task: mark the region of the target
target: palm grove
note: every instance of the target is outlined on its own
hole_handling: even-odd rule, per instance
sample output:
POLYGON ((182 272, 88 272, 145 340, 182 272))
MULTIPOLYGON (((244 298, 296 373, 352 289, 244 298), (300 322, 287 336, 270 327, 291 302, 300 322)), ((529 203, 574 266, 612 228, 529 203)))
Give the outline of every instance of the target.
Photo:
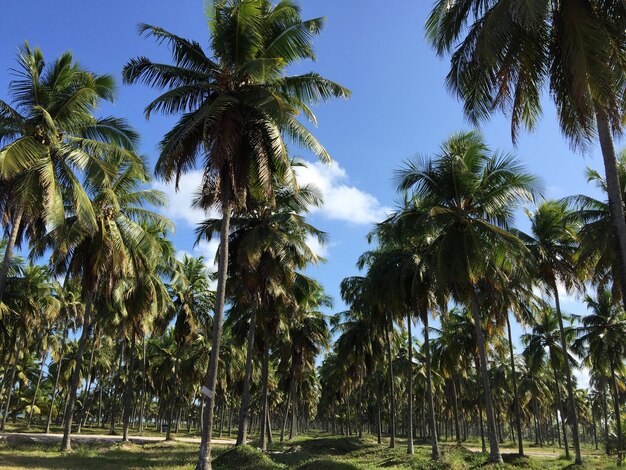
POLYGON ((499 109, 510 115, 513 141, 521 126, 532 130, 541 114, 540 94, 547 88, 556 103, 561 128, 574 147, 584 148, 599 140, 606 174, 587 174, 605 196, 598 200, 582 194, 555 201, 543 200, 541 183, 513 156, 490 148, 478 131, 456 133, 442 143, 439 153, 407 160, 394 175, 402 205, 369 232, 372 248, 358 259, 359 275, 344 279, 340 288, 347 310, 328 318, 321 312, 333 306, 321 285, 305 274, 306 267, 321 260, 309 246, 311 238, 322 244, 327 236, 306 221, 307 212, 323 203, 316 187, 298 185, 296 175, 301 162, 288 154, 288 145, 309 151, 326 163, 331 157, 299 118, 316 123, 311 105, 350 94, 346 88, 316 73, 290 75, 290 64, 315 58, 312 41, 323 29, 323 18, 304 20, 292 1, 232 0, 208 4, 210 49, 154 25, 140 25, 140 34, 170 48, 171 62, 158 64, 146 57, 131 58, 121 72, 124 83, 152 86, 158 93, 144 113, 173 115, 177 122, 161 140, 154 174, 176 185, 187 172, 200 167, 204 176, 193 205, 211 214, 196 229, 197 241, 219 239, 216 274, 208 274, 205 259, 177 255, 170 238, 174 225, 159 213, 167 198, 151 187, 147 157, 138 154, 138 136, 123 118, 97 115, 100 103, 115 99, 115 79, 83 69, 69 52, 51 61, 25 43, 20 49, 7 101, 0 101, 0 204, 5 235, 0 269, 1 429, 13 422, 28 427, 63 428, 62 450, 71 450, 71 436, 87 427, 122 433, 125 441, 131 433, 200 431, 199 469, 210 468, 212 438, 235 435, 239 446, 258 433, 260 449, 268 451, 274 438, 289 439, 313 426, 329 432, 360 436, 367 431, 395 446, 397 435, 407 439, 410 454, 415 437, 428 440, 434 460, 441 458, 440 440, 461 443, 477 436, 493 462, 502 461, 499 445, 513 439, 523 455, 525 442, 540 446, 557 443, 580 463, 582 443, 601 446, 621 463, 624 443, 622 406, 626 349, 626 223, 624 217, 626 158, 616 156, 612 137, 621 133, 625 100, 626 30, 624 4, 618 1, 520 2, 513 0, 436 2, 426 27, 427 38, 440 55, 452 54, 447 86, 462 99, 468 119, 477 124, 499 109), (562 311, 562 290, 577 291, 588 307, 588 313, 562 311), (578 388, 573 372, 582 365, 590 371, 590 388, 578 388), (526 211, 528 231, 515 229, 514 215, 526 211), (525 327, 516 352, 511 323, 525 327))

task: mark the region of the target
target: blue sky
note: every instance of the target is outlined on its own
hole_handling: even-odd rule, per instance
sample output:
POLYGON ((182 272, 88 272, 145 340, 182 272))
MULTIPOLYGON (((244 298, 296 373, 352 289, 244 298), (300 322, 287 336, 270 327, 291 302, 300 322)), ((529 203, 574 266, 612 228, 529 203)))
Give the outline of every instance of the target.
MULTIPOLYGON (((379 220, 396 200, 392 176, 403 160, 416 154, 432 154, 451 133, 471 128, 463 117, 460 102, 446 90, 444 81, 448 68, 448 59, 437 57, 425 41, 423 28, 431 2, 408 0, 372 1, 302 0, 303 17, 327 16, 326 28, 315 42, 318 62, 299 64, 293 72, 314 70, 352 90, 352 99, 320 105, 316 110, 319 126, 314 132, 335 159, 332 167, 312 164, 305 178, 321 187, 327 204, 310 217, 312 223, 329 234, 329 245, 323 249, 329 262, 310 271, 336 300, 336 310, 342 309, 337 286, 343 277, 355 274, 355 260, 367 247, 365 236, 374 221, 379 220)), ((86 2, 78 0, 4 0, 0 26, 0 97, 4 98, 18 47, 24 40, 41 47, 46 57, 50 59, 69 49, 84 66, 98 73, 111 73, 120 81, 121 67, 132 57, 143 55, 159 61, 169 61, 167 48, 137 35, 136 26, 141 22, 158 25, 180 35, 209 44, 202 0, 115 0, 86 2)), ((505 116, 497 115, 481 129, 491 147, 515 153, 531 171, 542 177, 547 198, 555 198, 581 192, 598 195, 586 182, 584 172, 587 165, 602 171, 602 160, 596 147, 587 156, 572 152, 558 128, 553 106, 546 95, 544 101, 544 116, 535 132, 522 134, 516 149, 511 143, 509 122, 505 116)), ((154 117, 147 123, 142 110, 157 92, 141 86, 124 86, 120 84, 116 103, 102 108, 102 113, 126 117, 142 135, 141 151, 155 162, 158 141, 173 123, 171 118, 154 117)), ((177 194, 157 182, 157 186, 172 193, 172 202, 166 212, 176 223, 175 243, 178 249, 198 254, 212 253, 215 243, 193 249, 193 224, 203 216, 188 209, 188 198, 198 179, 193 173, 183 183, 183 191, 177 194)), ((565 309, 582 313, 581 305, 568 296, 563 303, 565 309)), ((307 159, 312 157, 294 150, 294 154, 307 159)), ((520 229, 528 225, 520 219, 520 229)))

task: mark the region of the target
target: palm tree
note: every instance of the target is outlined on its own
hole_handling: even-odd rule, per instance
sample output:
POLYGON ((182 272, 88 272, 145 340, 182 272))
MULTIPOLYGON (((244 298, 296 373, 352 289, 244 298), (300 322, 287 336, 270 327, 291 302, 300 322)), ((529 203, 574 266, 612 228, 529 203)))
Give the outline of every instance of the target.
POLYGON ((586 147, 598 136, 604 162, 613 229, 618 243, 620 280, 626 307, 626 225, 612 135, 620 132, 624 113, 623 102, 625 90, 623 84, 626 77, 626 50, 623 46, 626 36, 626 2, 615 0, 604 1, 590 0, 513 4, 508 0, 490 2, 437 0, 426 25, 427 34, 438 54, 443 55, 455 47, 446 84, 464 101, 464 112, 474 124, 483 120, 497 110, 509 111, 511 118, 511 131, 514 142, 520 127, 534 129, 541 114, 541 92, 547 84, 556 105, 561 130, 574 147, 586 147))
MULTIPOLYGON (((548 292, 552 294, 555 304, 555 309, 559 325, 561 347, 563 351, 567 351, 567 344, 561 309, 558 285, 560 283, 569 288, 577 283, 576 263, 574 258, 578 247, 577 238, 577 227, 569 210, 564 201, 543 201, 533 213, 528 212, 531 223, 532 236, 518 232, 531 254, 531 263, 535 264, 534 268, 536 277, 548 292)), ((570 363, 568 354, 564 354, 564 369, 566 380, 568 399, 568 414, 571 418, 573 447, 575 452, 575 459, 577 463, 582 461, 579 439, 578 421, 576 413, 570 363)))
POLYGON ((28 264, 22 271, 22 275, 18 277, 12 277, 8 279, 6 293, 6 305, 7 311, 6 316, 10 316, 13 320, 12 331, 13 338, 11 343, 13 347, 6 359, 8 365, 12 358, 12 364, 9 372, 9 368, 5 368, 5 376, 2 386, 8 385, 8 391, 4 407, 0 429, 4 431, 10 408, 13 389, 15 384, 20 355, 24 355, 28 350, 29 341, 35 330, 42 329, 44 334, 47 329, 47 323, 55 317, 58 311, 58 303, 54 295, 54 286, 50 279, 50 271, 42 266, 28 264))
POLYGON ((121 322, 125 330, 124 335, 130 337, 130 342, 128 350, 128 366, 123 415, 123 442, 129 442, 128 433, 132 408, 136 339, 144 336, 146 328, 153 323, 155 319, 172 308, 172 300, 163 279, 173 275, 174 245, 166 238, 167 234, 163 224, 143 224, 143 228, 148 236, 157 242, 158 248, 145 253, 137 252, 131 258, 131 262, 134 266, 131 277, 121 279, 113 295, 118 304, 121 311, 121 322))
POLYGON ((141 25, 141 32, 171 44, 175 65, 156 64, 145 58, 132 59, 124 68, 124 80, 130 83, 143 82, 154 87, 169 89, 146 107, 146 116, 159 111, 168 114, 185 113, 162 141, 156 172, 167 180, 175 179, 178 184, 181 174, 191 170, 202 153, 204 181, 202 191, 206 201, 220 207, 222 216, 218 265, 218 278, 211 358, 208 380, 209 395, 198 465, 198 469, 210 468, 210 446, 214 407, 213 393, 215 389, 226 286, 228 258, 228 237, 231 212, 236 206, 244 206, 251 186, 258 185, 268 196, 272 194, 274 175, 291 173, 283 134, 327 161, 330 155, 296 118, 299 112, 314 122, 314 116, 308 104, 334 97, 347 97, 350 93, 346 89, 314 73, 295 76, 285 76, 286 68, 296 61, 315 58, 311 45, 312 38, 320 32, 323 24, 322 19, 302 21, 298 7, 291 0, 283 1, 274 6, 267 0, 232 0, 210 4, 210 18, 211 54, 206 54, 197 42, 187 40, 154 26, 141 25))
MULTIPOLYGON (((612 289, 621 289, 620 273, 618 266, 617 244, 615 233, 612 229, 611 212, 608 201, 597 199, 587 195, 580 194, 563 199, 572 208, 571 217, 574 224, 578 225, 578 249, 576 260, 581 272, 595 284, 601 286, 612 285, 612 289)), ((626 150, 620 154, 617 166, 621 194, 624 201, 626 194, 626 150)), ((602 176, 595 170, 588 168, 586 172, 587 180, 592 183, 604 194, 608 194, 607 184, 602 176)))
MULTIPOLYGON (((297 269, 303 269, 310 263, 317 263, 320 259, 307 244, 308 237, 313 237, 322 244, 325 240, 324 233, 305 222, 303 215, 310 210, 309 206, 319 206, 320 198, 311 187, 294 188, 288 187, 278 187, 275 197, 275 205, 268 205, 264 201, 252 202, 247 210, 235 214, 231 220, 232 231, 229 242, 231 251, 229 272, 233 278, 229 285, 234 304, 227 321, 239 321, 241 312, 245 314, 247 335, 246 364, 238 426, 237 445, 245 444, 247 431, 246 424, 250 396, 249 392, 258 313, 266 314, 265 322, 275 323, 277 312, 276 304, 289 304, 289 290, 295 281, 297 269)), ((209 238, 219 230, 220 220, 213 219, 203 222, 198 229, 199 236, 209 238)), ((260 339, 269 337, 277 332, 264 331, 260 339)))
POLYGON ((67 206, 71 205, 74 213, 93 226, 97 221, 87 193, 81 182, 81 175, 110 174, 110 169, 104 160, 111 154, 122 155, 133 149, 137 138, 125 120, 112 117, 97 118, 92 114, 102 101, 112 101, 114 96, 114 83, 111 75, 97 75, 83 69, 75 62, 71 53, 67 52, 51 63, 46 63, 40 49, 32 49, 26 42, 20 49, 15 79, 10 84, 9 93, 13 100, 12 104, 0 100, 0 180, 2 184, 2 194, 3 224, 10 232, 0 270, 0 302, 3 298, 8 271, 14 248, 26 233, 33 241, 45 231, 46 226, 55 226, 63 223, 67 206))
MULTIPOLYGON (((559 376, 569 362, 575 363, 575 359, 563 348, 562 335, 572 343, 574 336, 574 331, 571 327, 562 329, 562 318, 552 307, 545 307, 537 314, 531 333, 522 335, 522 342, 526 346, 524 354, 529 358, 532 368, 536 368, 545 362, 545 355, 548 354, 554 380, 557 412, 557 430, 559 414, 561 418, 563 441, 567 458, 569 458, 569 451, 566 428, 566 420, 564 416, 561 395, 561 389, 559 376)), ((566 415, 571 420, 571 409, 566 415)))
POLYGON ((411 326, 413 313, 422 321, 424 328, 424 345, 431 440, 432 456, 433 460, 439 460, 441 456, 438 444, 436 428, 436 419, 434 406, 429 333, 429 315, 440 305, 445 304, 447 295, 437 285, 429 265, 432 261, 429 254, 430 233, 422 228, 405 224, 403 210, 400 210, 378 226, 372 236, 376 235, 383 247, 380 251, 367 253, 363 256, 370 258, 368 276, 373 277, 373 282, 391 298, 395 298, 404 305, 400 309, 407 312, 408 356, 407 360, 409 381, 407 385, 408 393, 407 407, 408 453, 413 454, 412 418, 413 414, 412 372, 413 352, 411 326))
POLYGON ((496 433, 495 417, 489 380, 484 334, 481 326, 484 308, 480 301, 479 282, 506 274, 499 268, 504 257, 516 259, 524 250, 523 243, 507 230, 511 222, 514 209, 524 201, 531 201, 537 186, 536 179, 525 171, 511 156, 491 152, 480 135, 474 131, 451 136, 443 145, 436 159, 423 158, 408 162, 398 173, 399 190, 408 191, 414 206, 412 217, 419 223, 432 228, 434 234, 430 250, 434 262, 432 268, 440 285, 448 287, 456 300, 470 305, 474 319, 486 409, 490 447, 490 459, 495 462, 502 462, 496 433))
POLYGON ((144 207, 148 204, 157 207, 165 203, 165 195, 158 191, 141 187, 150 180, 145 162, 139 157, 129 158, 112 156, 108 164, 115 168, 115 176, 110 178, 103 174, 88 181, 87 187, 92 198, 97 223, 95 227, 90 224, 86 225, 81 217, 72 214, 61 227, 53 228, 35 247, 33 255, 41 256, 48 247, 52 249, 50 263, 56 273, 66 273, 73 278, 80 278, 82 299, 84 307, 81 335, 79 339, 75 367, 66 406, 64 436, 61 447, 64 452, 71 449, 70 435, 81 367, 85 347, 90 336, 95 316, 95 302, 98 296, 112 297, 114 288, 120 280, 137 274, 141 267, 137 259, 159 259, 161 244, 157 235, 149 229, 147 223, 158 225, 165 229, 171 228, 171 223, 162 216, 144 207))
POLYGON ((610 291, 606 290, 599 290, 595 299, 589 296, 584 299, 587 306, 591 313, 580 319, 582 326, 577 329, 578 338, 576 342, 587 366, 609 378, 613 395, 613 400, 617 440, 617 459, 618 465, 622 465, 623 453, 623 443, 620 402, 617 373, 624 370, 623 360, 626 355, 626 315, 623 309, 616 306, 610 291))

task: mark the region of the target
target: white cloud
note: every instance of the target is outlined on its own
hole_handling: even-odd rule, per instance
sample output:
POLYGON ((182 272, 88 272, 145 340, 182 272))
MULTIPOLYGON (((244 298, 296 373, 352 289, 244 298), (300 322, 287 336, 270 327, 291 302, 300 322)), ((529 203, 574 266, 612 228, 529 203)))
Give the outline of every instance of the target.
POLYGON ((577 380, 577 387, 579 388, 588 389, 590 382, 590 372, 589 368, 583 366, 579 369, 574 369, 573 372, 577 380))
POLYGON ((215 217, 219 217, 219 213, 213 212, 207 214, 202 210, 192 207, 192 203, 202 183, 202 171, 195 170, 183 175, 180 180, 178 192, 173 183, 167 184, 161 181, 153 182, 152 187, 167 194, 169 201, 168 206, 161 209, 161 213, 173 221, 184 221, 190 226, 194 226, 207 218, 215 217))
POLYGON ((348 176, 345 170, 336 162, 330 165, 325 165, 318 162, 313 163, 305 162, 307 166, 296 168, 297 179, 301 185, 312 184, 320 190, 324 200, 324 205, 320 208, 313 208, 312 213, 318 212, 329 219, 345 221, 357 224, 369 224, 382 221, 392 209, 383 206, 374 196, 348 184, 348 176))
POLYGON ((305 242, 309 247, 313 253, 320 257, 325 258, 329 257, 328 256, 329 245, 327 241, 327 243, 323 244, 319 242, 318 238, 310 235, 307 235, 305 242))

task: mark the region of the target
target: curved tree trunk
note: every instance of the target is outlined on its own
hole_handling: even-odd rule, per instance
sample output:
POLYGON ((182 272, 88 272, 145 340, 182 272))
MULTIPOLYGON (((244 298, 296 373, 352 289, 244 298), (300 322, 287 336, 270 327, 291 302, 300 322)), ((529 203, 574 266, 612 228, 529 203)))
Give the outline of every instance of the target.
POLYGON ((617 265, 619 282, 624 308, 626 308, 626 224, 617 166, 617 159, 614 147, 613 138, 606 112, 598 106, 596 108, 596 118, 600 145, 602 153, 605 172, 605 178, 611 215, 616 242, 617 254, 617 265))
POLYGON ((252 361, 254 349, 254 343, 256 326, 257 308, 252 308, 250 322, 247 340, 246 361, 242 397, 238 423, 238 431, 235 445, 242 445, 246 443, 247 439, 247 434, 246 421, 249 409, 250 395, 250 384, 252 372, 252 361))
POLYGON ((142 388, 140 398, 140 404, 138 430, 139 433, 142 433, 144 428, 144 416, 145 406, 146 384, 146 346, 145 333, 142 333, 142 348, 143 352, 142 357, 142 388))
POLYGON ((454 417, 456 444, 460 446, 461 444, 460 423, 460 419, 459 412, 457 391, 456 384, 456 379, 459 372, 455 372, 452 377, 453 408, 454 417))
POLYGON ((267 425, 268 403, 268 387, 269 365, 269 344, 266 340, 263 348, 262 371, 262 404, 261 415, 260 438, 260 447, 263 452, 267 451, 267 425))
POLYGON ((3 412, 2 420, 0 426, 0 430, 4 431, 10 408, 10 404, 12 396, 13 389, 15 381, 15 376, 19 357, 19 353, 21 346, 21 338, 16 341, 15 345, 14 358, 12 369, 10 377, 8 384, 7 397, 5 404, 5 408, 3 412))
POLYGON ((556 279, 553 282, 553 289, 559 325, 561 347, 564 355, 564 360, 563 360, 566 378, 566 383, 568 395, 568 415, 572 422, 572 442, 575 454, 575 464, 582 464, 582 458, 579 439, 579 429, 574 394, 573 385, 571 375, 571 370, 562 316, 559 296, 556 283, 556 279))
POLYGON ((20 208, 15 214, 15 216, 8 241, 5 249, 5 253, 0 268, 0 303, 3 299, 4 293, 6 287, 6 283, 15 245, 17 241, 17 237, 20 228, 23 212, 20 208))
POLYGON ((619 390, 617 382, 615 370, 616 368, 614 362, 611 365, 611 381, 613 392, 613 401, 616 425, 617 443, 617 465, 622 466, 623 456, 622 429, 621 423, 620 402, 619 390))
POLYGON ((50 408, 47 419, 45 431, 45 434, 49 434, 52 418, 53 409, 58 390, 58 386, 60 378, 61 366, 64 357, 65 351, 65 343, 66 343, 69 326, 69 320, 65 325, 61 347, 61 351, 58 363, 56 376, 51 399, 50 408))
POLYGON ((116 422, 115 420, 117 413, 118 401, 117 397, 122 393, 121 386, 123 362, 126 346, 126 342, 124 339, 121 344, 118 365, 117 377, 113 377, 111 388, 112 394, 109 401, 112 402, 110 411, 109 430, 109 435, 116 435, 115 426, 116 422))
POLYGON ((412 360, 413 345, 412 330, 412 321, 411 314, 407 313, 408 344, 408 371, 407 394, 407 425, 406 423, 407 431, 407 454, 414 455, 413 430, 413 386, 412 381, 413 377, 412 360))
POLYGON ((128 434, 130 422, 130 417, 132 409, 133 382, 134 368, 134 352, 136 344, 135 333, 134 330, 131 334, 131 340, 128 355, 128 371, 126 387, 124 398, 123 423, 123 435, 122 442, 129 442, 129 434, 128 434))
POLYGON ((482 329, 482 321, 478 297, 474 289, 472 290, 471 307, 474 319, 479 358, 480 360, 480 368, 482 377, 485 407, 487 418, 487 431, 490 448, 490 460, 495 463, 502 463, 502 457, 500 453, 496 431, 495 418, 488 372, 487 357, 484 337, 482 329))
MULTIPOLYGON (((206 397, 206 407, 205 407, 198 462, 195 470, 211 470, 211 441, 213 429, 214 408, 220 347, 222 332, 226 284, 228 272, 228 257, 231 204, 223 195, 222 207, 222 219, 220 233, 220 243, 218 263, 216 301, 213 320, 212 343, 207 384, 210 396, 206 397)), ((227 194, 227 190, 223 187, 223 194, 227 194)), ((226 186, 226 182, 221 182, 226 186)))
POLYGON ((604 423, 605 445, 605 454, 609 456, 611 452, 609 436, 608 417, 608 407, 607 403, 606 384, 602 383, 603 407, 604 423))
MULTIPOLYGON (((553 372, 555 383, 556 394, 557 408, 556 418, 557 422, 557 434, 559 431, 559 413, 563 410, 559 384, 558 379, 556 368, 556 362, 553 356, 551 360, 553 372)), ((561 415, 561 421, 564 447, 565 449, 565 454, 566 460, 570 458, 569 448, 568 443, 567 436, 565 419, 561 415)))
POLYGON ((60 450, 65 451, 71 450, 71 435, 74 410, 80 378, 81 369, 85 348, 90 335, 91 324, 92 320, 92 298, 90 294, 87 294, 85 300, 85 309, 81 335, 78 344, 75 367, 72 376, 65 412, 65 417, 64 432, 60 450))
POLYGON ((390 332, 390 326, 386 320, 385 323, 385 331, 387 343, 387 353, 389 366, 390 386, 390 444, 389 448, 395 448, 395 434, 396 430, 395 421, 395 389, 394 385, 393 362, 391 341, 390 332))
POLYGON ((377 395, 376 399, 377 415, 377 443, 380 444, 382 443, 382 418, 381 411, 382 387, 377 379, 377 395))
POLYGON ((47 348, 45 345, 45 341, 42 341, 42 348, 41 363, 38 378, 34 392, 33 399, 29 413, 28 421, 27 426, 27 430, 31 425, 37 396, 43 375, 43 370, 45 365, 47 354, 47 348))
POLYGON ((511 329, 509 316, 507 312, 506 318, 508 338, 509 345, 510 361, 511 365, 514 396, 515 419, 518 442, 518 451, 520 456, 524 455, 521 421, 521 415, 518 391, 517 381, 515 367, 515 363, 511 329))
POLYGON ((428 395, 429 419, 429 423, 431 431, 431 456, 433 460, 439 460, 441 457, 436 428, 436 420, 432 379, 431 356, 429 334, 429 325, 428 312, 423 312, 422 318, 424 325, 424 343, 426 366, 426 376, 428 395))
POLYGON ((91 372, 93 365, 94 354, 95 350, 96 338, 96 333, 94 330, 94 341, 93 346, 91 350, 86 383, 87 385, 85 390, 81 408, 78 418, 77 434, 80 434, 81 432, 83 420, 87 413, 87 402, 89 398, 90 390, 93 383, 94 378, 91 372))
MULTIPOLYGON (((292 395, 291 392, 288 395, 288 400, 286 404, 284 417, 281 431, 280 442, 284 441, 285 432, 287 424, 288 417, 291 400, 292 395)), ((290 382, 294 380, 292 378, 290 382)), ((291 383, 290 385, 290 390, 291 388, 291 383)))

